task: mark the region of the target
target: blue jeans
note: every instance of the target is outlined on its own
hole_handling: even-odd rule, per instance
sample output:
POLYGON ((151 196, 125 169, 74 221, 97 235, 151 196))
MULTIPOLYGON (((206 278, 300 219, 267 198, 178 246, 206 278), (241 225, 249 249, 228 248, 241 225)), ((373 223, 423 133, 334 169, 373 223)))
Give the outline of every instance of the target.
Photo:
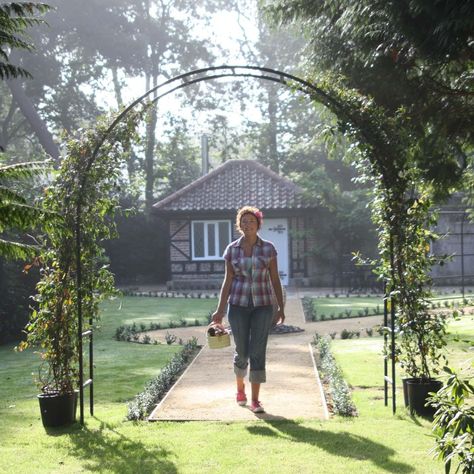
POLYGON ((273 314, 273 309, 272 305, 255 307, 251 306, 245 307, 229 305, 228 314, 228 318, 236 347, 234 355, 234 372, 236 376, 242 378, 246 376, 248 366, 250 360, 250 368, 249 381, 255 383, 262 383, 266 381, 265 363, 266 359, 266 350, 268 335, 272 326, 273 314))

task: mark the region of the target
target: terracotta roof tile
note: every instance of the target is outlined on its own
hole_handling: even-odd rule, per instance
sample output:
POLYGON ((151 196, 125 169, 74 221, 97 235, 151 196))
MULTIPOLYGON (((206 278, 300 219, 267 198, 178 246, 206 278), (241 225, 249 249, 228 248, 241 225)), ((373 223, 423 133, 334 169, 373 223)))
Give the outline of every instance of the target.
POLYGON ((234 210, 244 205, 253 205, 266 210, 272 209, 305 208, 315 207, 303 199, 302 190, 288 179, 280 176, 261 164, 253 160, 229 160, 208 174, 199 178, 189 185, 153 205, 155 211, 211 211, 234 210))

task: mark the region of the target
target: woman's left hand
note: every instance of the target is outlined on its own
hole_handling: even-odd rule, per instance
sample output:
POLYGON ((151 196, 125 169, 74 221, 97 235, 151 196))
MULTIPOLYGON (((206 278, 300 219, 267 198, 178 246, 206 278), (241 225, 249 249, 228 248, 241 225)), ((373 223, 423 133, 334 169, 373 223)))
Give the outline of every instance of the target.
POLYGON ((279 325, 283 324, 285 320, 285 316, 284 311, 280 309, 280 310, 277 311, 273 319, 273 324, 275 325, 279 325))

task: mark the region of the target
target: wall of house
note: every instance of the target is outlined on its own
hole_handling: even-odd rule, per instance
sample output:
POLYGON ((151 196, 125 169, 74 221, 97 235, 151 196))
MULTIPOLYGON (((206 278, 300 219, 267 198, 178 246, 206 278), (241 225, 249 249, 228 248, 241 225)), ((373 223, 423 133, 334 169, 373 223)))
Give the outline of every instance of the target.
MULTIPOLYGON (((211 261, 192 261, 191 244, 191 219, 184 218, 182 219, 170 219, 169 223, 170 249, 170 278, 166 285, 171 289, 220 289, 224 275, 225 265, 223 260, 211 261)), ((287 217, 289 224, 290 285, 294 284, 307 285, 307 258, 305 254, 306 244, 306 236, 304 230, 306 221, 304 216, 291 216, 280 215, 275 217, 287 217)), ((232 239, 237 239, 240 235, 234 228, 232 239)), ((234 216, 220 216, 217 218, 229 219, 233 222, 234 216)))
MULTIPOLYGON (((168 288, 173 289, 216 289, 220 288, 224 274, 225 269, 225 265, 222 259, 214 261, 192 261, 191 244, 191 219, 171 219, 169 223, 170 247, 170 279, 167 283, 168 288)), ((234 230, 233 239, 238 238, 238 233, 234 230)), ((228 220, 229 217, 222 217, 228 220)))

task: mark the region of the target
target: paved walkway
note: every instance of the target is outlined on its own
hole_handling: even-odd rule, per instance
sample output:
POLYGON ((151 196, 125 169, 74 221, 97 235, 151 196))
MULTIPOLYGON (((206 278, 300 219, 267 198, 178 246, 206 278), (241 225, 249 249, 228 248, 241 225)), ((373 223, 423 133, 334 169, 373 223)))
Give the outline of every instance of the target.
MULTIPOLYGON (((262 384, 260 398, 266 410, 265 414, 255 414, 246 407, 239 407, 235 401, 235 378, 232 365, 233 344, 228 348, 213 351, 206 345, 149 417, 149 421, 164 420, 209 420, 230 421, 264 419, 328 419, 327 407, 324 400, 317 370, 314 364, 310 343, 314 333, 311 323, 305 324, 300 300, 297 294, 288 294, 286 308, 286 324, 307 328, 303 333, 270 335, 267 352, 267 383, 262 384)), ((201 328, 178 328, 173 332, 179 337, 191 337, 197 334, 201 344, 205 344, 205 329, 201 328)), ((148 334, 161 339, 160 330, 148 334)), ((247 382, 247 395, 250 399, 250 387, 247 382)))

